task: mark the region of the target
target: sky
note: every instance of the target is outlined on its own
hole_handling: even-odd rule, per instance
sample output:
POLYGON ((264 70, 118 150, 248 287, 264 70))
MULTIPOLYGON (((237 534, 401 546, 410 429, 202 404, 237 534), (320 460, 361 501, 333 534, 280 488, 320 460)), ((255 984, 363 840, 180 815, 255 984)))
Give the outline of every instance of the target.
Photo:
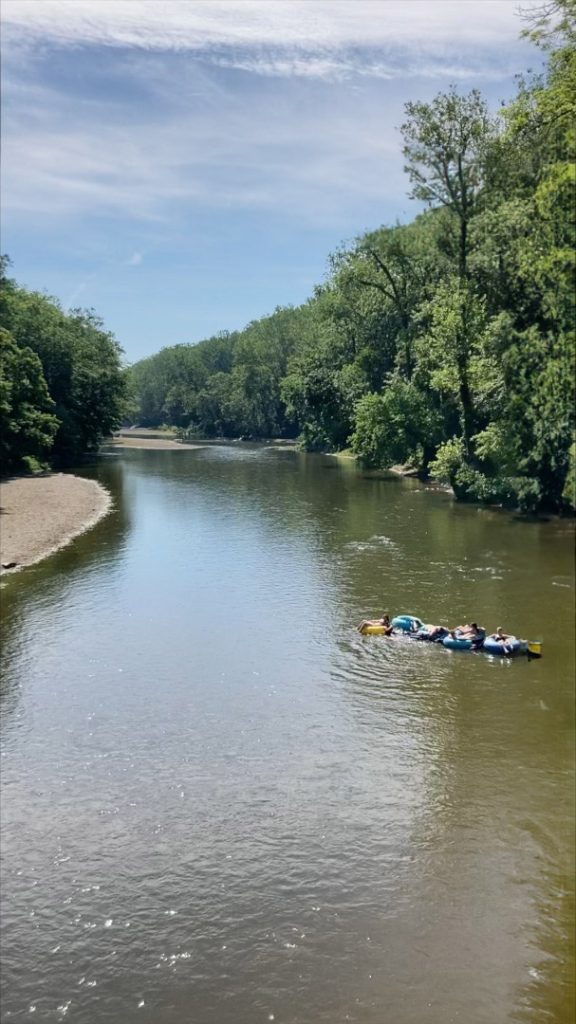
POLYGON ((479 87, 494 111, 515 93, 515 76, 542 63, 538 52, 519 36, 523 26, 516 0, 3 0, 2 251, 12 258, 12 275, 22 285, 54 295, 65 308, 95 308, 133 363, 167 345, 198 341, 224 330, 235 330, 283 305, 301 304, 326 277, 328 253, 378 225, 410 220, 417 211, 403 167, 401 126, 406 101, 430 99, 453 84, 462 92, 479 87))

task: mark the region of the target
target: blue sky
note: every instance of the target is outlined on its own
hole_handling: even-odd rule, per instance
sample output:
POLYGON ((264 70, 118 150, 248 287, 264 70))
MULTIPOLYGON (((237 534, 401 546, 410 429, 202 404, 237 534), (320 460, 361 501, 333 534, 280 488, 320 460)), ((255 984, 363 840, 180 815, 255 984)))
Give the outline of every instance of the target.
POLYGON ((514 0, 123 0, 3 0, 3 250, 13 259, 13 276, 27 287, 48 291, 67 307, 94 307, 123 346, 130 362, 169 344, 198 341, 222 330, 238 329, 280 305, 301 303, 324 278, 328 253, 368 229, 413 217, 398 131, 408 99, 429 99, 454 82, 463 92, 479 86, 494 110, 515 92, 514 75, 540 63, 539 54, 518 36, 523 25, 514 0))

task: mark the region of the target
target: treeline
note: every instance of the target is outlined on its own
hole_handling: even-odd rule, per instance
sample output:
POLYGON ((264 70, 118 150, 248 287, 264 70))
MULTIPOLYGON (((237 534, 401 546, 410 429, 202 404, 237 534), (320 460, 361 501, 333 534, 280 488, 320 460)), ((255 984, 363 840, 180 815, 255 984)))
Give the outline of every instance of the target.
POLYGON ((54 299, 20 287, 7 276, 8 260, 4 256, 1 261, 0 302, 0 453, 2 474, 43 469, 49 465, 68 466, 80 462, 86 454, 97 450, 102 440, 119 425, 125 413, 126 387, 126 372, 122 365, 120 346, 92 311, 75 310, 65 313, 54 299))
POLYGON ((520 83, 515 101, 493 118, 478 91, 463 96, 452 90, 429 103, 408 103, 402 133, 411 196, 425 203, 426 210, 411 223, 373 231, 331 257, 329 280, 300 308, 281 308, 241 331, 170 348, 133 366, 130 375, 136 422, 151 425, 166 422, 193 434, 232 437, 298 436, 306 450, 351 448, 365 465, 378 468, 404 462, 451 484, 458 498, 500 503, 526 510, 574 508, 576 475, 574 439, 574 176, 576 65, 574 0, 562 0, 542 11, 529 33, 547 55, 547 71, 520 83))

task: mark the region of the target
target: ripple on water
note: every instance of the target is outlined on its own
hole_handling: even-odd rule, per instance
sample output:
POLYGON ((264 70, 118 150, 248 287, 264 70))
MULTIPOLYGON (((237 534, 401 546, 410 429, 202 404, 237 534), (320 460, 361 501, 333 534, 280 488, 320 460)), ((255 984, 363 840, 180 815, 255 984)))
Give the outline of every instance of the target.
POLYGON ((4 1016, 103 1024, 107 1021, 222 1024, 275 1019, 286 1024, 334 1024, 347 1018, 359 1024, 443 1024, 446 1019, 512 1020, 518 1006, 552 1008, 559 981, 551 968, 566 936, 560 908, 571 881, 552 881, 551 866, 566 860, 565 820, 569 709, 567 571, 546 529, 516 533, 504 516, 487 520, 426 492, 414 498, 404 485, 357 479, 348 471, 316 472, 314 459, 253 448, 131 457, 120 463, 129 528, 110 537, 105 553, 86 544, 11 590, 12 641, 5 650, 3 685, 4 1016), (480 618, 541 624, 553 641, 550 656, 531 664, 455 654, 410 640, 361 637, 352 625, 385 599, 388 607, 424 611, 450 620, 474 599, 480 618))

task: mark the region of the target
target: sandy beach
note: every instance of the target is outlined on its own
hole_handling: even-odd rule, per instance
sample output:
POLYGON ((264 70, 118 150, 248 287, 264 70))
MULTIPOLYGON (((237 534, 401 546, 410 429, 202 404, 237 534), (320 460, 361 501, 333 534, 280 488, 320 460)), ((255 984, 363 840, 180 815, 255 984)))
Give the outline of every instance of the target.
POLYGON ((16 570, 40 561, 90 528, 110 510, 111 498, 107 491, 95 481, 60 473, 39 477, 16 478, 0 484, 0 561, 3 573, 16 570))

